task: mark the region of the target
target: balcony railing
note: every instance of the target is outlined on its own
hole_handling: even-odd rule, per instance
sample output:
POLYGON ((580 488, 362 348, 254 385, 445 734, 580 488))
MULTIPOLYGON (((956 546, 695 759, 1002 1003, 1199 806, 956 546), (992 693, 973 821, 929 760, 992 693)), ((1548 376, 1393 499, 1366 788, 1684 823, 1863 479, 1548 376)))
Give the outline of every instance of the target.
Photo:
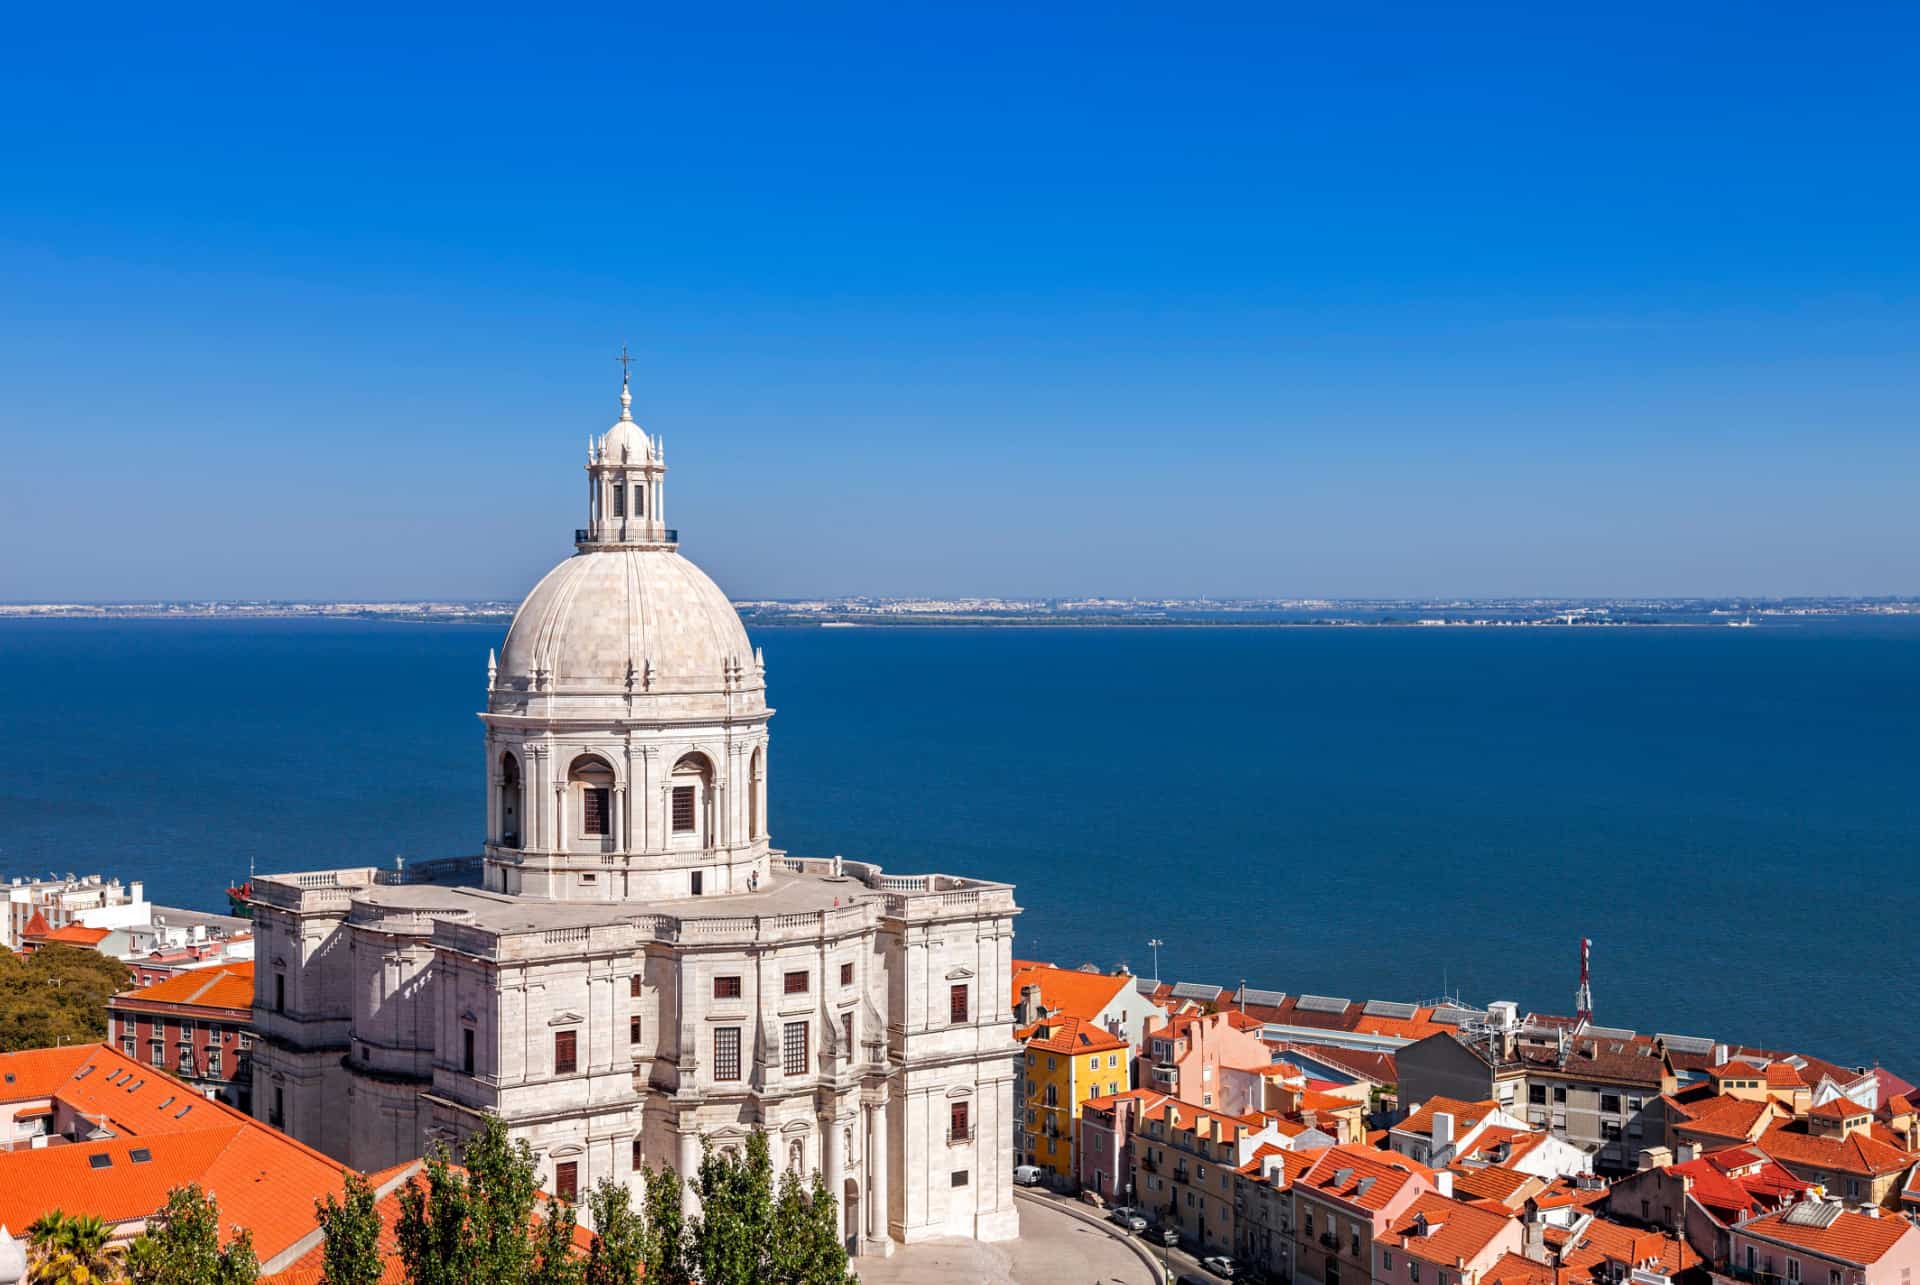
POLYGON ((1175 1167, 1173 1177, 1176 1182, 1185 1183, 1189 1181, 1189 1171, 1184 1165, 1175 1167))
MULTIPOLYGON (((662 528, 657 536, 649 536, 641 534, 631 534, 625 537, 610 535, 604 538, 607 543, 678 543, 678 529, 662 528)), ((591 529, 575 529, 575 544, 589 543, 593 541, 591 529)))
POLYGON ((959 1128, 951 1128, 948 1132, 947 1139, 950 1144, 970 1142, 973 1138, 973 1130, 969 1127, 961 1127, 959 1128))

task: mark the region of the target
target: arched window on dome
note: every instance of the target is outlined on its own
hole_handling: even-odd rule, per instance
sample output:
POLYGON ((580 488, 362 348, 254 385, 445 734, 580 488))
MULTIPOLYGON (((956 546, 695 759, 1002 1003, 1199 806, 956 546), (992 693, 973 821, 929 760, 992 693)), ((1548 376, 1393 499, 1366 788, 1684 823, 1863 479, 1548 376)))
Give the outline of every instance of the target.
POLYGON ((572 832, 579 838, 579 845, 590 850, 614 850, 613 788, 615 777, 611 765, 597 755, 583 755, 572 762, 568 772, 569 792, 573 797, 571 810, 572 832))
POLYGON ((521 814, 523 793, 520 767, 517 757, 510 751, 504 751, 501 756, 499 779, 499 843, 502 847, 516 849, 522 847, 521 830, 521 814))
POLYGON ((707 848, 711 846, 711 799, 713 776, 711 761, 704 755, 696 752, 684 755, 675 763, 671 777, 669 796, 669 814, 670 836, 674 846, 707 848))
POLYGON ((748 838, 753 841, 764 837, 764 749, 756 748, 751 756, 748 792, 748 838))

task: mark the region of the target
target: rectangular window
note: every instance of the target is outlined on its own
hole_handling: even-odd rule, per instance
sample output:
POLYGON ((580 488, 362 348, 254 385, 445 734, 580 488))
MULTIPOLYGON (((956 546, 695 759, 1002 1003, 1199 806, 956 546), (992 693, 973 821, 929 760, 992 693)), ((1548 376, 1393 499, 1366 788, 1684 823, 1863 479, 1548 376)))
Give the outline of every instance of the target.
POLYGON ((688 785, 672 787, 672 829, 675 834, 692 833, 695 829, 695 786, 688 785))
POLYGON ((471 1076, 475 1073, 476 1063, 475 1031, 469 1027, 462 1030, 463 1048, 462 1066, 464 1074, 471 1076))
POLYGON ((588 787, 583 790, 584 815, 583 820, 583 834, 587 836, 605 836, 608 832, 609 810, 609 789, 602 787, 588 787))
POLYGON ((962 1188, 969 1185, 969 1176, 968 1171, 953 1171, 950 1178, 950 1187, 955 1188, 962 1188))
POLYGON ((630 1045, 637 1046, 642 1042, 642 1024, 640 1016, 630 1016, 629 1041, 630 1045))
POLYGON ((703 896, 703 872, 699 870, 690 871, 690 896, 703 896))
POLYGON ((284 973, 275 972, 274 1008, 275 1012, 285 1012, 285 998, 286 986, 284 973))
POLYGON ((840 973, 840 985, 844 987, 854 985, 854 965, 850 962, 841 964, 840 973))
POLYGON ((577 1067, 576 1051, 577 1045, 577 1032, 570 1030, 555 1033, 554 1039, 554 1074, 570 1074, 575 1072, 577 1067))
POLYGON ((1565 1104, 1567 1101, 1567 1090, 1565 1086, 1554 1086, 1552 1090, 1554 1103, 1559 1104, 1565 1104))
POLYGON ((789 995, 800 994, 805 994, 809 992, 809 973, 803 970, 801 971, 787 972, 784 976, 784 993, 789 995))
POLYGON ((129 1059, 135 1058, 135 1040, 130 1036, 122 1041, 124 1055, 129 1059))
POLYGON ((1530 1104, 1543 1106, 1547 1103, 1546 1085, 1529 1085, 1528 1090, 1528 1100, 1530 1104))
POLYGON ((738 999, 743 996, 741 976, 732 976, 715 976, 713 983, 713 998, 718 999, 738 999))
POLYGON ((949 1142, 967 1141, 970 1137, 969 1126, 969 1104, 963 1100, 950 1104, 950 1121, 949 1142))
POLYGON ((1618 1122, 1610 1120, 1601 1121, 1601 1134, 1604 1141, 1616 1141, 1620 1139, 1622 1132, 1622 1128, 1618 1122))
POLYGON ((642 1144, 637 1137, 631 1144, 630 1166, 633 1172, 638 1173, 645 1168, 642 1144))
POLYGON ((284 1126, 284 1096, 282 1087, 276 1086, 273 1090, 273 1102, 270 1114, 269 1124, 277 1129, 284 1126))
POLYGON ((808 1069, 809 1027, 807 1021, 785 1023, 783 1038, 783 1070, 788 1075, 805 1075, 808 1069))
POLYGON ((1789 1258, 1786 1263, 1787 1269, 1787 1281, 1797 1283, 1801 1278, 1799 1259, 1789 1258))
POLYGON ((624 485, 616 485, 611 488, 612 510, 611 517, 622 518, 626 516, 626 489, 624 485))
MULTIPOLYGON (((950 1024, 966 1024, 969 1020, 969 987, 965 984, 955 984, 950 987, 950 1024)), ((1097 1068, 1097 1056, 1094 1061, 1097 1068)))
POLYGON ((1393 1269, 1393 1257, 1391 1251, 1383 1251, 1382 1258, 1382 1268, 1384 1273, 1390 1273, 1393 1269))
POLYGON ((1618 1114, 1621 1109, 1621 1097, 1616 1094, 1601 1093, 1600 1098, 1600 1109, 1603 1113, 1618 1114))
POLYGON ((211 1076, 218 1076, 222 1074, 222 1051, 218 1046, 209 1048, 207 1056, 207 1073, 211 1076))
POLYGON ((715 1081, 734 1082, 741 1080, 741 1030, 737 1027, 719 1027, 714 1029, 714 1077, 715 1081))
POLYGON ((165 1048, 163 1041, 157 1039, 150 1042, 150 1062, 154 1067, 166 1067, 165 1048))
POLYGON ((1420 1264, 1416 1261, 1410 1260, 1409 1265, 1409 1278, 1413 1285, 1418 1285, 1420 1278, 1420 1264))
POLYGON ((1360 1236, 1357 1230, 1351 1232, 1351 1252, 1353 1256, 1357 1257, 1361 1254, 1360 1236))
POLYGON ((843 1042, 844 1056, 850 1059, 854 1056, 855 1047, 854 1032, 854 1014, 849 1010, 840 1014, 843 1042))
POLYGON ((564 1161, 556 1164, 555 1190, 554 1194, 561 1199, 571 1202, 577 1199, 578 1183, 578 1163, 573 1161, 564 1161))
POLYGON ((643 484, 633 484, 632 512, 635 517, 645 517, 644 490, 643 484))
POLYGON ((630 976, 630 985, 629 990, 630 998, 641 998, 642 994, 642 980, 641 975, 636 973, 630 976))

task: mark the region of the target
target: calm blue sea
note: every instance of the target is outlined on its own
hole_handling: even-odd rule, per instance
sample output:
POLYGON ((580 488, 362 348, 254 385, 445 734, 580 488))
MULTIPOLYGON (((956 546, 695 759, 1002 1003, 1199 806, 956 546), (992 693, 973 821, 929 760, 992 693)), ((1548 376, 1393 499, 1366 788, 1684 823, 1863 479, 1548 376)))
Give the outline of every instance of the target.
MULTIPOLYGON (((794 852, 872 858, 901 873, 940 868, 1019 883, 1021 954, 1151 971, 1148 938, 1162 938, 1162 976, 1365 998, 1465 997, 1570 1012, 1579 936, 1593 937, 1598 1018, 1608 1024, 1784 1045, 1920 1076, 1920 1037, 1902 997, 1920 970, 1915 879, 1920 853, 1920 621, 1858 619, 1736 629, 763 629, 775 718, 770 811, 776 841, 794 852)), ((268 869, 473 852, 482 836, 480 706, 493 627, 359 622, 0 622, 0 872, 99 871, 146 880, 155 900, 217 909, 253 855, 268 869)))

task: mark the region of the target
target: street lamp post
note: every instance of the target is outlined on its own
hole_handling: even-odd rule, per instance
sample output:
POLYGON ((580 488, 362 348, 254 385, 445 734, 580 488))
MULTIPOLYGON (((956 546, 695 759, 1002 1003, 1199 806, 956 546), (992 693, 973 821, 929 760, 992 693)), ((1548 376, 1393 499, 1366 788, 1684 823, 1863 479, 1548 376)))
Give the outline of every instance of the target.
POLYGON ((1162 939, 1156 938, 1151 939, 1147 943, 1153 952, 1154 962, 1154 978, 1156 982, 1161 980, 1158 959, 1158 949, 1165 944, 1162 939))

